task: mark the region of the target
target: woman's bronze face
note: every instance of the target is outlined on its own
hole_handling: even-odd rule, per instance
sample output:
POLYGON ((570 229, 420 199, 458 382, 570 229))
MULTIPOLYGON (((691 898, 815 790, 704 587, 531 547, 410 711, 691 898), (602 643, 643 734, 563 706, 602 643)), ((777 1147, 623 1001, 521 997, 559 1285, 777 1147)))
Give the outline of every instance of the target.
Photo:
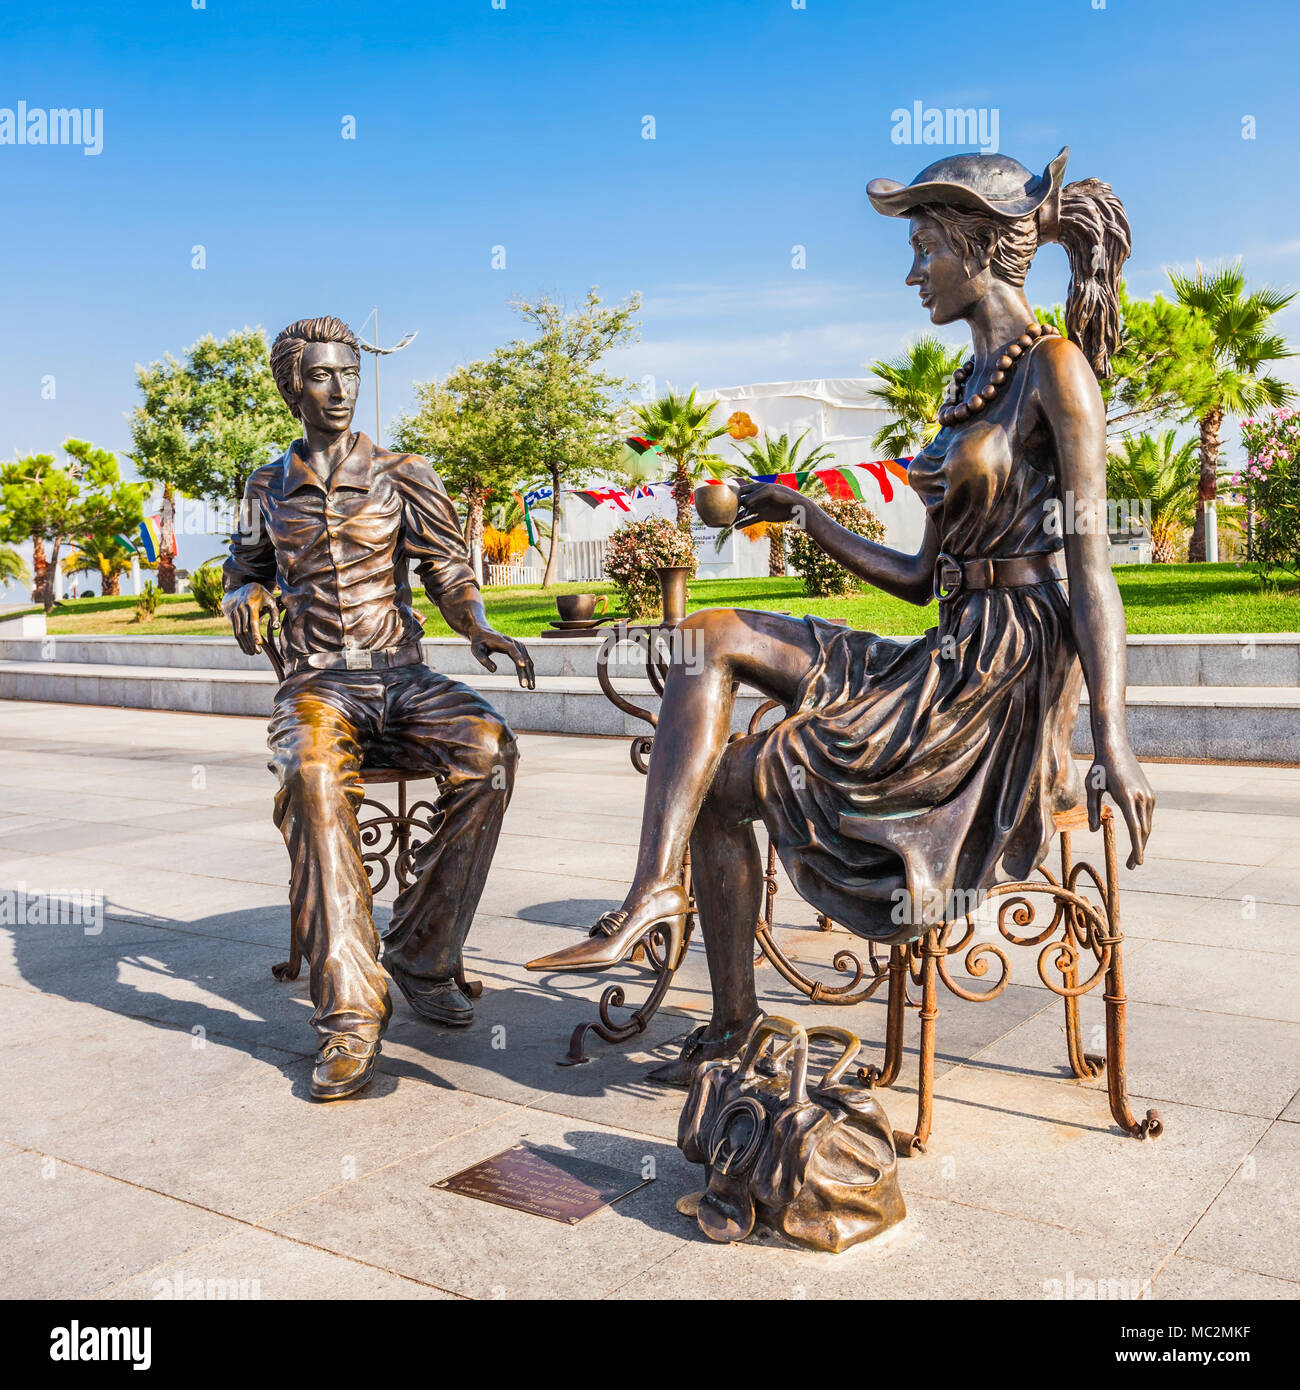
POLYGON ((909 220, 910 240, 914 253, 913 263, 905 283, 919 288, 922 305, 929 311, 931 322, 939 326, 962 319, 983 294, 987 277, 983 266, 965 261, 950 245, 943 226, 928 214, 919 211, 909 220))

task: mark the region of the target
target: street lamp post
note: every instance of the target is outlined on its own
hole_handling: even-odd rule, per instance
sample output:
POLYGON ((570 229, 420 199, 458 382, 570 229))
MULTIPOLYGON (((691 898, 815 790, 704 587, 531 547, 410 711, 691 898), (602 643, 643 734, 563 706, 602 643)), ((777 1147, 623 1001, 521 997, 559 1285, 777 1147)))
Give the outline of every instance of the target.
POLYGON ((376 343, 372 344, 359 339, 359 345, 363 350, 372 354, 375 358, 375 406, 376 412, 375 443, 380 444, 381 418, 379 357, 392 354, 401 350, 408 346, 418 334, 418 330, 410 332, 403 336, 399 342, 387 349, 377 345, 380 336, 378 310, 375 305, 372 310, 376 343))

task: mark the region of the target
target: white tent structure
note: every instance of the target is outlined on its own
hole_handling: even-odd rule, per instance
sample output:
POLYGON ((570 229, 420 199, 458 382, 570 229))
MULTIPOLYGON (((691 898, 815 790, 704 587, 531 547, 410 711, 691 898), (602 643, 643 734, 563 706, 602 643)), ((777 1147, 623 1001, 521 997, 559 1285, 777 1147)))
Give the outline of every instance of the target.
MULTIPOLYGON (((824 445, 834 458, 824 466, 853 466, 876 461, 870 438, 890 417, 867 395, 871 379, 841 378, 754 384, 698 391, 697 400, 717 402, 714 418, 721 425, 736 411, 745 411, 763 435, 789 434, 792 442, 806 432, 803 449, 824 445)), ((561 534, 565 543, 562 578, 593 579, 600 577, 602 544, 628 516, 676 515, 670 490, 663 487, 650 496, 626 500, 627 509, 610 500, 593 509, 573 494, 564 499, 561 534)), ((906 551, 919 549, 924 527, 924 510, 917 496, 894 474, 882 469, 873 472, 858 470, 867 504, 885 525, 888 543, 906 551)), ((767 543, 733 535, 720 552, 715 549, 716 532, 697 523, 696 532, 700 576, 714 578, 761 576, 768 573, 767 543)), ((739 462, 744 447, 724 435, 713 445, 716 453, 739 462)), ((536 552, 531 553, 530 563, 537 564, 536 552)))
MULTIPOLYGON (((789 434, 792 443, 807 431, 804 450, 817 445, 826 446, 835 462, 824 466, 851 466, 875 462, 878 457, 871 444, 872 437, 891 418, 868 394, 871 378, 840 378, 768 383, 700 391, 698 399, 718 401, 716 416, 720 423, 739 410, 748 414, 763 436, 789 434)), ((863 474, 865 503, 886 526, 886 540, 892 546, 909 552, 918 549, 923 538, 925 515, 920 499, 901 481, 882 470, 880 475, 863 474)), ((724 435, 714 447, 725 458, 734 452, 738 459, 744 448, 724 435)))

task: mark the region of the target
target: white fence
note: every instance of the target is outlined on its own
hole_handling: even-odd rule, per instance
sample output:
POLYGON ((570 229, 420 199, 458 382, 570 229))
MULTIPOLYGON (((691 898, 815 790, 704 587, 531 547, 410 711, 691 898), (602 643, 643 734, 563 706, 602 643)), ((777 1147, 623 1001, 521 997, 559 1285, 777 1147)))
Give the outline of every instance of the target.
MULTIPOLYGON (((582 540, 578 541, 562 541, 558 579, 563 582, 590 582, 603 580, 606 542, 602 540, 582 540)), ((544 566, 521 562, 502 564, 489 563, 486 567, 486 583, 490 586, 511 586, 540 585, 544 576, 544 566)))
POLYGON ((502 564, 488 563, 487 568, 486 583, 490 586, 511 586, 540 585, 544 575, 543 567, 520 563, 510 563, 502 564))
POLYGON ((606 577, 604 571, 606 540, 601 540, 562 541, 561 566, 561 579, 572 582, 600 581, 606 577))

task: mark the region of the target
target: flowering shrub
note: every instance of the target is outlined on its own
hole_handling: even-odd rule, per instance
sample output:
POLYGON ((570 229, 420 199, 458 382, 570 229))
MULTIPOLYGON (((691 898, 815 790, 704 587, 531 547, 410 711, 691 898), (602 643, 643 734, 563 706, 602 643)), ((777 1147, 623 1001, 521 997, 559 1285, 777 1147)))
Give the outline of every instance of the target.
POLYGON ((209 562, 192 571, 189 578, 191 594, 202 611, 209 616, 220 616, 224 595, 222 570, 220 566, 209 562))
POLYGON ((1241 440, 1247 456, 1245 468, 1231 479, 1231 485, 1251 492, 1257 515, 1253 552, 1255 566, 1265 582, 1276 582, 1283 572, 1300 578, 1300 413, 1290 407, 1281 407, 1264 420, 1246 419, 1241 424, 1241 440))
MULTIPOLYGON (((819 548, 805 532, 793 524, 787 528, 791 566, 803 577, 805 594, 812 596, 837 596, 851 593, 861 589, 861 581, 819 548)), ((873 541, 883 541, 885 534, 885 526, 862 502, 855 499, 829 499, 818 502, 822 510, 840 525, 873 541)))
POLYGON ((614 585, 627 617, 638 620, 658 614, 661 604, 661 590, 656 568, 672 566, 689 566, 693 575, 697 558, 694 542, 689 532, 663 517, 655 517, 645 520, 633 521, 621 526, 605 545, 605 574, 614 585))

